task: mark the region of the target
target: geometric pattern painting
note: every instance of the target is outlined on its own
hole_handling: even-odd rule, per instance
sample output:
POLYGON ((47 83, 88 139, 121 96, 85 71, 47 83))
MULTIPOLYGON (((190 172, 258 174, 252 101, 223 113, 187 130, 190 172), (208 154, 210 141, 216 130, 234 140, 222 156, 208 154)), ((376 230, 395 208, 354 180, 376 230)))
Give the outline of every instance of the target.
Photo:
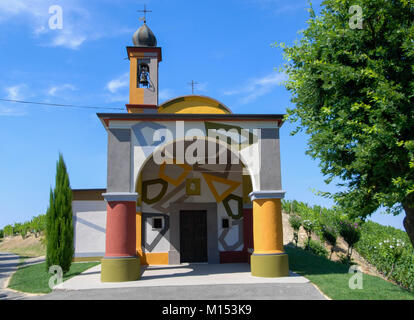
POLYGON ((151 166, 150 170, 143 169, 141 196, 142 204, 143 218, 158 215, 165 217, 165 224, 162 230, 159 230, 159 234, 149 243, 145 242, 144 233, 142 241, 146 250, 152 251, 168 230, 169 226, 168 220, 170 211, 170 203, 174 203, 191 202, 191 197, 198 196, 197 201, 203 202, 200 197, 208 198, 212 201, 222 205, 221 214, 227 215, 232 221, 232 228, 222 229, 217 239, 225 251, 234 251, 240 248, 243 244, 243 198, 237 194, 242 190, 242 173, 240 164, 213 165, 205 164, 196 164, 192 166, 185 164, 169 164, 157 165, 151 160, 146 164, 151 166), (148 205, 154 213, 150 213, 143 208, 148 205), (228 176, 233 172, 231 180, 228 176), (193 189, 189 191, 189 183, 193 189))

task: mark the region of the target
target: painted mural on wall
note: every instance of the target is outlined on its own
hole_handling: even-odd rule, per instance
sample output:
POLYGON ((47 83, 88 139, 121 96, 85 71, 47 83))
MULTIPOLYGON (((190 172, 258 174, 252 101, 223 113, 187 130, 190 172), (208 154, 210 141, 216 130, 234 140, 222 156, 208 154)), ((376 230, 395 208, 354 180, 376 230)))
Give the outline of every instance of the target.
POLYGON ((150 158, 142 171, 140 201, 143 221, 142 244, 146 252, 165 252, 169 250, 169 219, 170 205, 174 203, 190 202, 199 203, 217 203, 217 218, 219 251, 241 251, 243 247, 243 189, 242 182, 243 168, 241 164, 217 165, 206 164, 202 165, 196 164, 192 166, 185 164, 168 164, 158 165, 150 158), (164 220, 162 230, 153 229, 152 218, 159 216, 164 220), (230 219, 229 228, 222 228, 222 218, 230 219))
MULTIPOLYGON (((260 136, 256 123, 244 123, 240 122, 226 123, 210 122, 192 121, 190 126, 182 121, 160 123, 156 122, 140 122, 132 126, 133 161, 134 163, 132 181, 137 181, 138 176, 146 162, 152 155, 155 159, 155 162, 162 166, 162 161, 176 159, 181 159, 177 163, 183 164, 187 162, 195 166, 194 170, 197 171, 197 166, 209 163, 208 159, 212 158, 208 145, 213 141, 217 142, 221 148, 227 148, 232 151, 228 159, 224 161, 219 155, 215 163, 226 164, 243 164, 249 172, 254 187, 259 179, 260 166, 260 154, 259 150, 260 136), (204 162, 198 162, 205 159, 196 156, 192 157, 192 151, 190 157, 192 162, 187 161, 188 156, 187 149, 196 150, 200 144, 205 146, 205 154, 207 157, 204 162), (173 148, 171 147, 181 143, 186 145, 185 147, 173 148), (168 155, 160 156, 167 151, 168 155)), ((230 169, 224 166, 220 172, 213 177, 218 177, 216 180, 225 175, 225 171, 230 169), (224 175, 219 173, 224 171, 224 175)), ((223 198, 217 197, 219 202, 223 201, 225 197, 223 198)), ((213 173, 215 169, 212 166, 209 170, 213 173)), ((208 183, 212 180, 207 178, 208 183)), ((164 179, 162 179, 170 183, 172 182, 164 179)))

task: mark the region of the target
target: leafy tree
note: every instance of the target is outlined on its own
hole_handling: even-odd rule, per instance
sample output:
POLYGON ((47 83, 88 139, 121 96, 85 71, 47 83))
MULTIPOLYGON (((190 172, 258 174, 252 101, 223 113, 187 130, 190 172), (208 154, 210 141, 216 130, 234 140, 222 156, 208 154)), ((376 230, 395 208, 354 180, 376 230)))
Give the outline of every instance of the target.
POLYGON ((322 225, 321 228, 321 234, 324 241, 328 243, 331 247, 329 259, 331 259, 333 253, 336 245, 337 239, 337 235, 334 229, 331 227, 324 225, 322 225))
POLYGON ((47 246, 46 259, 47 271, 51 265, 59 265, 64 273, 69 271, 74 252, 73 243, 72 205, 72 193, 69 178, 64 160, 62 154, 59 154, 59 160, 57 164, 56 180, 55 189, 50 191, 50 203, 46 215, 46 236, 47 246))
POLYGON ((23 234, 22 233, 23 224, 21 223, 15 223, 13 227, 13 235, 19 234, 23 234))
POLYGON ((30 223, 25 223, 21 225, 20 230, 19 232, 23 239, 25 239, 30 229, 30 223))
POLYGON ((30 227, 36 238, 38 237, 41 232, 45 230, 46 224, 46 216, 44 215, 40 215, 38 216, 33 218, 30 224, 30 227))
POLYGON ((13 234, 13 226, 11 225, 6 225, 4 228, 4 235, 7 236, 12 236, 13 234))
POLYGON ((342 221, 340 224, 339 234, 340 234, 348 245, 347 255, 348 259, 351 259, 353 249, 355 245, 359 240, 361 236, 361 229, 360 225, 356 222, 342 221))
POLYGON ((2 229, 0 229, 0 239, 4 238, 4 230, 2 229))
POLYGON ((286 60, 284 69, 289 78, 285 86, 292 94, 293 108, 288 110, 288 118, 298 125, 293 134, 304 129, 309 136, 307 154, 320 160, 320 166, 328 184, 335 178, 342 180, 340 192, 334 194, 320 193, 331 197, 353 217, 365 218, 382 206, 395 215, 405 211, 404 227, 414 246, 414 44, 414 2, 410 0, 324 0, 319 16, 311 7, 307 28, 302 33, 301 39, 291 46, 281 44, 286 60), (349 8, 353 5, 359 5, 362 10, 362 28, 354 28, 355 12, 349 8))
POLYGON ((314 232, 315 228, 315 224, 313 221, 309 220, 303 220, 302 223, 302 225, 306 233, 308 238, 307 241, 306 248, 308 251, 310 247, 309 247, 311 239, 312 233, 314 232))
POLYGON ((299 238, 299 231, 302 224, 302 219, 297 215, 292 214, 289 218, 289 222, 293 230, 293 239, 295 243, 295 247, 297 247, 298 242, 299 238))

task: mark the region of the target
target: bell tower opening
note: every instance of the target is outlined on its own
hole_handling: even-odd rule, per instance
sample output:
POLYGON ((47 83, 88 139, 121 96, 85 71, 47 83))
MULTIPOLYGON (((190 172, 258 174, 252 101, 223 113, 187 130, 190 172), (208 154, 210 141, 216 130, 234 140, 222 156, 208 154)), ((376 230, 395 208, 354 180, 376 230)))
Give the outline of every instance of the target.
POLYGON ((137 87, 138 88, 150 88, 151 84, 150 72, 149 65, 148 67, 149 60, 145 60, 145 62, 141 60, 139 62, 138 72, 137 87))

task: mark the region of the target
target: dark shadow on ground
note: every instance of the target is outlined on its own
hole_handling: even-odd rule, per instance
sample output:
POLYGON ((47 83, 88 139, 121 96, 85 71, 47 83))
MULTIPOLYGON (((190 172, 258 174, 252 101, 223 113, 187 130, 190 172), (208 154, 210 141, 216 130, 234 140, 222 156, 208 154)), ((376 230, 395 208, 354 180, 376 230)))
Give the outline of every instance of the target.
POLYGON ((162 267, 162 266, 153 267, 151 266, 141 266, 141 279, 145 280, 176 277, 197 276, 203 276, 212 274, 223 273, 227 273, 231 274, 238 273, 250 272, 250 265, 247 263, 231 263, 227 264, 201 264, 179 265, 173 267, 169 266, 162 267), (144 274, 146 270, 167 270, 171 269, 180 270, 185 269, 191 269, 191 271, 180 273, 176 273, 163 275, 145 276, 144 274))
POLYGON ((5 265, 5 269, 3 266, 0 268, 0 276, 3 273, 5 273, 17 270, 16 265, 12 264, 14 265, 5 265), (11 268, 7 268, 11 266, 14 266, 14 269, 13 267, 11 268))
MULTIPOLYGON (((15 257, 18 256, 13 254, 13 256, 8 255, 4 255, 0 256, 0 262, 10 260, 14 260, 19 258, 19 257, 15 257)), ((29 258, 25 256, 23 257, 21 255, 20 258, 21 258, 29 258)))
POLYGON ((286 252, 289 257, 289 269, 300 274, 304 276, 308 275, 319 274, 337 274, 348 273, 350 265, 343 264, 338 262, 335 262, 321 256, 316 255, 307 250, 305 250, 299 247, 296 248, 293 243, 289 243, 285 248, 286 252))

